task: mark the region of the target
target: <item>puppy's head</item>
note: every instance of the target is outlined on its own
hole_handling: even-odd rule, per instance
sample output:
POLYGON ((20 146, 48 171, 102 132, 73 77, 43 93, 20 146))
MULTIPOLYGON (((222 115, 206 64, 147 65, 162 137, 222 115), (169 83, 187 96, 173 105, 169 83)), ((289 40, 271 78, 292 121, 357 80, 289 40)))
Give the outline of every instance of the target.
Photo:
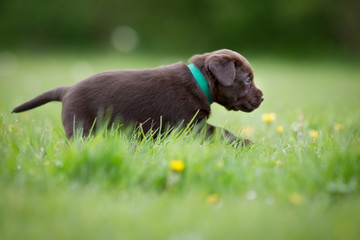
POLYGON ((206 77, 210 86, 212 100, 222 105, 229 110, 250 112, 259 107, 264 98, 262 91, 255 86, 254 79, 254 75, 250 65, 244 57, 233 51, 225 49, 200 55, 193 56, 189 61, 195 64, 206 77))

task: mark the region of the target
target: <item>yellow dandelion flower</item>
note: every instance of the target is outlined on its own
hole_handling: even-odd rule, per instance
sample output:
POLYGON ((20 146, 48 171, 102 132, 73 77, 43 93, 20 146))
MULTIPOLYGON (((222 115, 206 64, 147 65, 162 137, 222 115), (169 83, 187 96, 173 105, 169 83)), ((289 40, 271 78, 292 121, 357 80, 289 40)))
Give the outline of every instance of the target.
POLYGON ((315 139, 319 137, 319 131, 313 130, 312 129, 309 133, 309 136, 314 139, 315 139))
POLYGON ((214 203, 218 202, 219 198, 218 199, 218 195, 214 194, 210 194, 207 198, 207 202, 210 203, 214 203))
POLYGON ((280 134, 284 133, 283 132, 283 127, 280 125, 279 124, 276 128, 276 132, 280 134))
POLYGON ((339 131, 341 128, 341 124, 337 123, 335 124, 334 124, 333 128, 335 131, 339 131))
POLYGON ((249 136, 252 136, 254 132, 254 128, 250 126, 245 126, 247 127, 244 127, 241 129, 243 133, 249 136))
POLYGON ((289 197, 290 202, 294 204, 294 205, 298 205, 299 206, 303 204, 304 202, 304 197, 300 194, 296 192, 293 192, 289 197))
POLYGON ((274 113, 265 113, 263 114, 262 114, 261 118, 263 122, 268 124, 274 122, 276 119, 276 114, 274 113))
POLYGON ((276 165, 284 165, 286 164, 282 161, 278 160, 273 163, 276 165))
POLYGON ((185 165, 184 161, 180 160, 171 160, 170 163, 170 168, 175 172, 181 172, 185 169, 185 165))

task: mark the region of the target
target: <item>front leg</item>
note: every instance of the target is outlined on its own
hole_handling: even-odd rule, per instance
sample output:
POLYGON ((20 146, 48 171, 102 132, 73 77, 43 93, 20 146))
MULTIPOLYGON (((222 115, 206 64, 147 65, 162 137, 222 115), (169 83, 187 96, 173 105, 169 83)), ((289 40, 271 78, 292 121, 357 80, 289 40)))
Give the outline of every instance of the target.
POLYGON ((221 135, 231 143, 234 143, 243 147, 250 147, 254 144, 253 143, 251 140, 243 138, 238 137, 229 131, 225 129, 218 127, 216 127, 210 124, 206 123, 206 135, 208 136, 212 136, 216 131, 220 131, 221 135))

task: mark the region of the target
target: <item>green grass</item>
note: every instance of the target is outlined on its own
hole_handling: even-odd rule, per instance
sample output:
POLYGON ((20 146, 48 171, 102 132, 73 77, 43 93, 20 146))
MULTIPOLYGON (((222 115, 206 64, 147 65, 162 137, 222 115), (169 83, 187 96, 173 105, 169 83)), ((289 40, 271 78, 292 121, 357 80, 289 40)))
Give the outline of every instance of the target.
POLYGON ((72 84, 89 74, 112 69, 153 67, 178 61, 177 57, 170 58, 137 56, 130 57, 107 54, 68 54, 64 53, 35 55, 21 53, 17 55, 17 70, 9 76, 0 76, 0 239, 244 239, 360 239, 360 203, 359 185, 360 175, 360 75, 359 62, 326 60, 300 61, 281 59, 248 58, 253 66, 257 85, 264 91, 265 100, 262 106, 253 113, 229 112, 213 103, 211 123, 228 129, 241 136, 252 139, 256 144, 250 149, 240 149, 230 146, 218 137, 208 140, 188 134, 179 135, 171 134, 166 138, 140 140, 125 130, 104 132, 86 140, 77 137, 70 143, 64 136, 60 118, 61 103, 51 103, 26 113, 10 115, 12 108, 35 95, 58 86, 72 84), (170 167, 170 161, 176 159, 185 161, 185 170, 179 173, 173 172, 170 167), (261 115, 268 112, 276 113, 276 121, 267 125, 261 121, 261 115), (319 131, 319 136, 314 139, 309 134, 311 130, 319 131), (282 135, 275 130, 279 124, 284 128, 282 135), (334 129, 335 123, 342 124, 339 130, 334 129))

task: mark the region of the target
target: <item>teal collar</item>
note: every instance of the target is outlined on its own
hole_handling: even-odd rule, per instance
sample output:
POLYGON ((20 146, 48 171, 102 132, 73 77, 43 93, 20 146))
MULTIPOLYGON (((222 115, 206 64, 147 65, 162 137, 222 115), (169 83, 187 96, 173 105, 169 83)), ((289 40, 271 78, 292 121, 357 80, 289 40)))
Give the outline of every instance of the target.
POLYGON ((188 67, 194 77, 201 89, 204 93, 206 95, 207 99, 210 104, 213 102, 211 98, 209 86, 203 75, 200 71, 194 64, 189 64, 188 67))

